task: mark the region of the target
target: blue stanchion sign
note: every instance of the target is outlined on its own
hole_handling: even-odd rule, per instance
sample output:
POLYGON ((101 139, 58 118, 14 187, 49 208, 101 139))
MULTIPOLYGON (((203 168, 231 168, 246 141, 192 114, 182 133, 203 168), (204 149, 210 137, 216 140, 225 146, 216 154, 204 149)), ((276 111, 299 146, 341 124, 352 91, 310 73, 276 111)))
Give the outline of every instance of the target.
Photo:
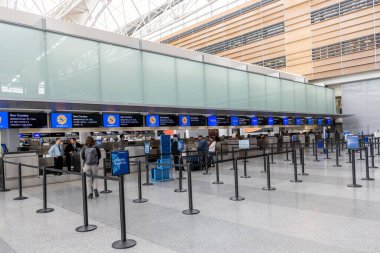
POLYGON ((318 149, 324 149, 324 141, 323 140, 319 140, 316 142, 317 148, 318 149))
POLYGON ((364 137, 364 142, 367 143, 369 143, 369 137, 367 136, 364 137))
POLYGON ((113 176, 117 176, 121 175, 130 174, 129 153, 128 151, 112 151, 111 154, 111 158, 112 174, 113 176))
POLYGON ((350 149, 358 149, 359 147, 359 140, 358 136, 354 135, 347 135, 347 148, 350 149))
POLYGON ((178 150, 182 153, 184 151, 184 147, 185 145, 184 140, 180 140, 179 142, 178 140, 178 150))
POLYGON ((150 142, 144 142, 144 153, 146 154, 150 154, 150 142))

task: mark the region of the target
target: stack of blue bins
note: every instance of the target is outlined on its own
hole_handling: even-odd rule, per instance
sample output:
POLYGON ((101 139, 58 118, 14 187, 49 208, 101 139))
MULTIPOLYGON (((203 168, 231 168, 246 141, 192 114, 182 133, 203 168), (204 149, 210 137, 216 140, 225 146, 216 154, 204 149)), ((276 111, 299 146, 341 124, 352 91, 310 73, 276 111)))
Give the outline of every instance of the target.
POLYGON ((156 167, 157 168, 152 168, 151 171, 152 179, 155 181, 167 181, 172 180, 172 163, 171 146, 171 142, 170 135, 161 135, 160 138, 160 159, 158 159, 156 163, 163 164, 156 167))

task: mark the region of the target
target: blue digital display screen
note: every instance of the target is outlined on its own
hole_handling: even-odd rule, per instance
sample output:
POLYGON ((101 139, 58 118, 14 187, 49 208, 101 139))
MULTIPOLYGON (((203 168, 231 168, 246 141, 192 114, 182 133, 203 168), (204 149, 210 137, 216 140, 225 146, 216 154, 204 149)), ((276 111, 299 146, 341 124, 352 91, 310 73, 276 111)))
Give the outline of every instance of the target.
POLYGON ((231 126, 239 126, 239 118, 235 116, 231 116, 230 120, 231 118, 231 126))
POLYGON ((317 123, 319 126, 323 125, 324 119, 320 118, 319 117, 317 123))
POLYGON ((8 112, 0 112, 0 129, 5 129, 9 127, 9 121, 8 112))
POLYGON ((267 120, 267 125, 274 125, 274 118, 272 117, 268 117, 267 120))
POLYGON ((145 116, 146 121, 145 119, 146 125, 148 127, 159 127, 160 125, 159 119, 159 115, 151 114, 149 114, 145 116))
POLYGON ((283 125, 289 125, 289 121, 288 118, 283 118, 283 125))
POLYGON ((314 125, 315 121, 313 118, 308 118, 307 120, 307 124, 310 125, 314 125))
POLYGON ((209 116, 208 119, 208 126, 217 126, 218 124, 217 116, 209 116))
POLYGON ((103 127, 120 127, 120 115, 118 114, 103 114, 103 127))
POLYGON ((326 124, 328 125, 332 125, 332 121, 329 117, 327 120, 326 118, 326 124))
POLYGON ((34 133, 33 136, 33 138, 40 138, 40 133, 34 133))
POLYGON ((179 118, 179 126, 188 127, 186 126, 191 126, 191 120, 190 116, 182 115, 180 115, 179 118))
POLYGON ((72 114, 70 113, 51 113, 51 127, 54 128, 72 128, 72 114))
POLYGON ((295 120, 295 124, 298 125, 302 125, 302 121, 301 118, 296 118, 295 120))
POLYGON ((251 125, 253 126, 257 126, 259 124, 258 119, 258 117, 251 117, 251 125))

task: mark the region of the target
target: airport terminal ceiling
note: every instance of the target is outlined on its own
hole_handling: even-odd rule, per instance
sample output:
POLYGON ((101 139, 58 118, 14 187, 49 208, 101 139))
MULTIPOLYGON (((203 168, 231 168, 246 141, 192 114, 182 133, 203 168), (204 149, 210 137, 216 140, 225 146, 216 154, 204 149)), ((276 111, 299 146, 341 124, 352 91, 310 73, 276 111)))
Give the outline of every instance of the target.
POLYGON ((154 41, 161 37, 171 33, 177 30, 211 17, 241 4, 248 2, 248 0, 32 0, 0 0, 0 6, 36 14, 50 18, 66 21, 129 36, 154 41), (164 28, 170 30, 162 34, 164 28))

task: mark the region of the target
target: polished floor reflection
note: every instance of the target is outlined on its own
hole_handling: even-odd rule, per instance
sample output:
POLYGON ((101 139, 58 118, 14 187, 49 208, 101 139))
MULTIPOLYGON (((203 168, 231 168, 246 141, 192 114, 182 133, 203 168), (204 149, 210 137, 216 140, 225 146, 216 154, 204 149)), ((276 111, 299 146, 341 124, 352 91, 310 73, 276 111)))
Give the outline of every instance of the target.
MULTIPOLYGON (((380 210, 380 169, 370 169, 370 174, 376 181, 360 181, 365 175, 365 161, 357 161, 357 179, 362 188, 347 188, 347 184, 351 183, 351 165, 346 163, 347 155, 341 158, 342 169, 333 167, 335 159, 313 162, 313 158, 307 151, 305 168, 309 176, 299 176, 303 183, 289 183, 293 176, 293 166, 284 161, 285 155, 274 156, 276 164, 271 165, 272 186, 277 187, 275 191, 263 191, 262 187, 266 186, 266 174, 260 172, 263 168, 262 159, 251 159, 247 164, 248 174, 251 178, 240 178, 244 164, 238 160, 239 172, 239 192, 246 200, 237 202, 228 199, 234 195, 234 178, 230 163, 221 165, 220 179, 225 184, 217 185, 211 183, 215 180, 215 169, 211 168, 212 175, 202 175, 200 171, 193 172, 193 186, 194 208, 200 209, 200 214, 192 216, 183 215, 182 211, 188 208, 188 194, 173 192, 178 186, 178 180, 170 182, 156 183, 152 186, 143 186, 143 197, 148 199, 148 203, 136 204, 131 201, 137 197, 137 174, 126 175, 126 209, 128 237, 137 240, 137 245, 125 252, 274 252, 379 252, 380 210)), ((0 252, 92 252, 118 252, 111 247, 112 242, 120 238, 120 230, 117 182, 110 182, 109 187, 113 192, 88 201, 90 223, 98 226, 97 230, 86 233, 75 233, 75 227, 83 224, 81 191, 81 181, 48 185, 48 206, 55 208, 54 212, 46 214, 36 214, 36 210, 42 207, 42 187, 25 188, 24 192, 29 199, 22 201, 11 200, 18 194, 15 190, 0 194, 0 252)), ((379 156, 375 156, 375 163, 379 165, 379 156)), ((187 180, 184 180, 184 188, 187 189, 187 180)))

